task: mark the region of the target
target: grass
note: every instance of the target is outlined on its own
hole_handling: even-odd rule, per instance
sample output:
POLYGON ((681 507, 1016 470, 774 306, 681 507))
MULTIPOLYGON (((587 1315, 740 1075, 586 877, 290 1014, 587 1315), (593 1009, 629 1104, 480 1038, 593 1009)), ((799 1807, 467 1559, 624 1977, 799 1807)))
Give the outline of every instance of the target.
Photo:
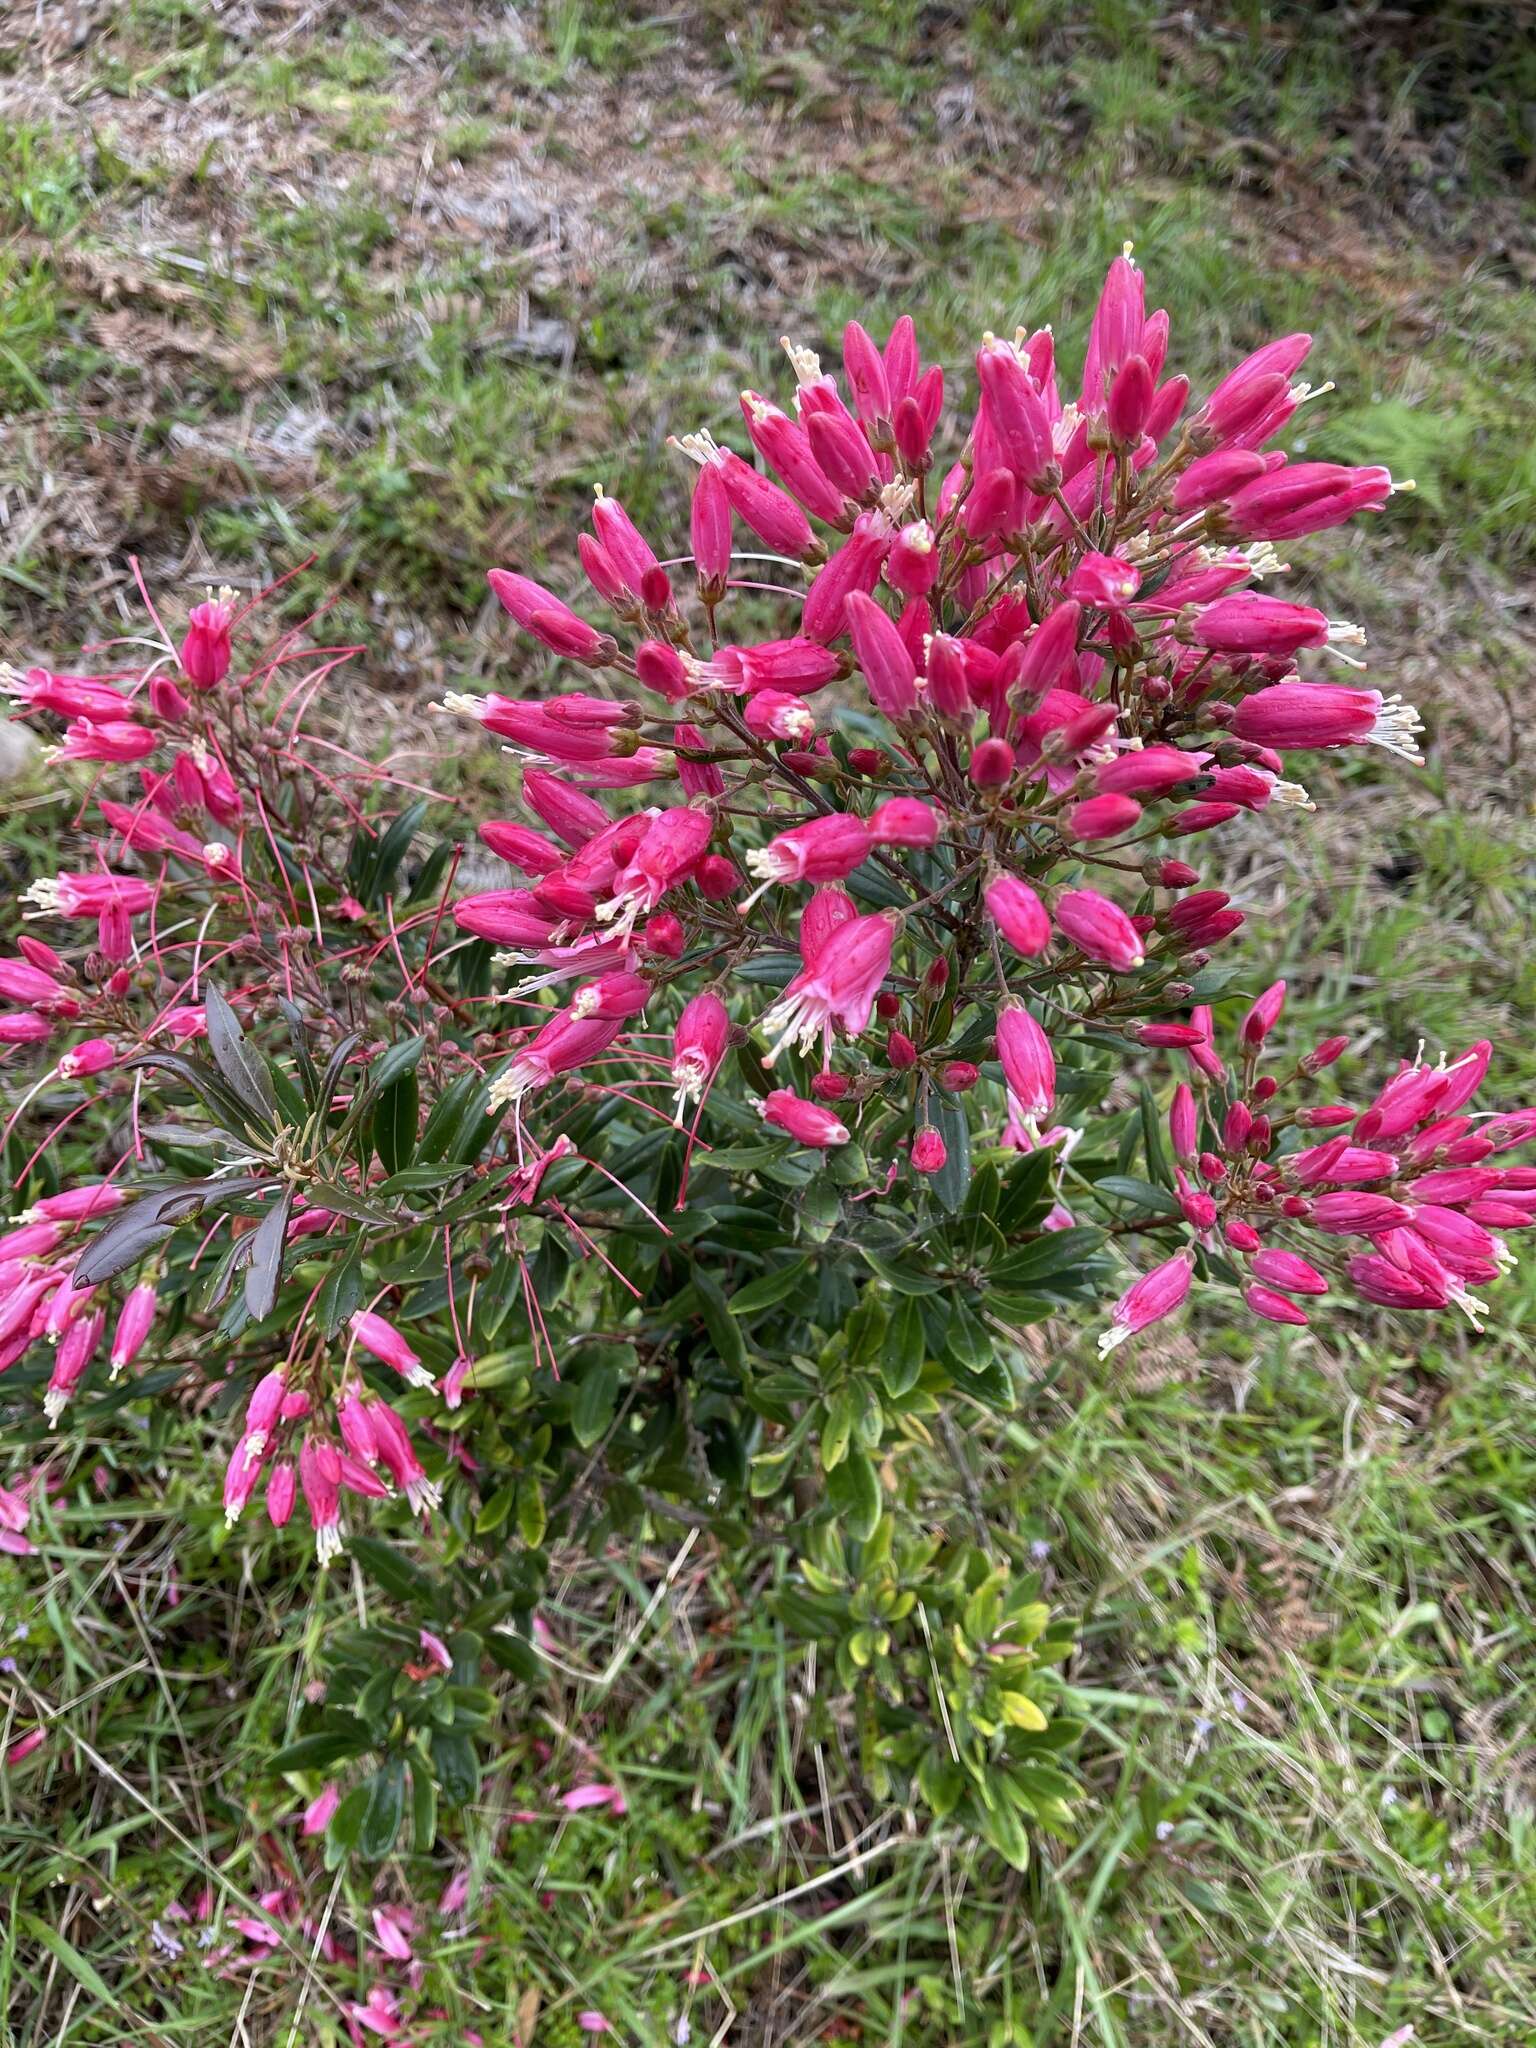
MULTIPOLYGON (((775 341, 914 306, 930 352, 958 361, 981 326, 1054 316, 1065 355, 1079 345, 1106 256, 1131 234, 1192 374, 1206 378, 1271 330, 1306 325, 1338 394, 1303 415, 1309 453, 1385 460, 1420 484, 1356 545, 1322 539, 1304 558, 1310 587, 1371 627, 1379 668, 1424 704, 1439 738, 1427 773, 1322 771, 1319 816, 1241 845, 1224 884, 1266 919, 1252 961, 1284 965, 1298 1017, 1390 1051, 1493 1032, 1515 1097, 1533 1082, 1532 859, 1518 709, 1533 680, 1527 588, 1536 537, 1529 137, 1511 123, 1531 59, 1481 8, 1429 8, 1411 25, 1289 5, 1172 13, 1139 0, 977 6, 647 10, 589 1, 368 25, 319 14, 254 47, 181 0, 127 0, 39 84, 40 106, 0 136, 0 487, 7 632, 25 656, 63 655, 115 615, 106 576, 132 550, 160 587, 279 574, 313 551, 292 605, 335 596, 337 635, 366 634, 376 680, 421 697, 503 658, 479 579, 493 557, 571 575, 571 523, 601 480, 660 533, 684 504, 664 436, 703 421, 730 432, 739 385, 780 380, 775 341)), ((1486 1338, 1361 1318, 1329 1345, 1210 1322, 1108 1376, 1069 1348, 1041 1363, 1005 1427, 978 1420, 929 1474, 936 1523, 981 1510, 1002 1548, 1045 1544, 1049 1598, 1083 1620, 1071 1681, 1087 1724, 1080 1823, 1023 1877, 868 1800, 833 1698, 764 1613, 773 1553, 733 1581, 703 1543, 559 1559, 561 1664, 539 1689, 499 1682, 500 1763, 432 1852, 328 1872, 291 1822, 319 1779, 265 1776, 338 1632, 391 1605, 359 1572, 293 1602, 288 1549, 249 1532, 226 1544, 205 1507, 218 1427, 148 1405, 50 1451, 60 1480, 38 1560, 0 1560, 0 1631, 18 1668, 0 1687, 0 1736, 45 1712, 48 1744, 0 1782, 0 2005, 16 2043, 345 2040, 337 1998, 362 1996, 368 1969, 309 1961, 318 1926, 362 1934, 379 1899, 434 1901, 453 1868, 471 1872, 469 1915, 433 1927, 414 2039, 573 2044, 591 2006, 626 2040, 861 2041, 1008 2048, 1373 2048, 1411 2024, 1416 2048, 1524 2047, 1536 2029, 1536 1976, 1520 1935, 1536 1907, 1531 1801, 1532 1279, 1520 1269, 1486 1338), (257 1973, 221 1975, 174 1912, 211 1887, 215 1938, 298 1871, 315 1924, 257 1973), (626 1788, 629 1815, 515 1822, 589 1759, 626 1788)), ((17 875, 44 859, 53 813, 12 809, 1 853, 17 875)), ((31 1397, 22 1389, 6 1449, 35 1456, 31 1397)))

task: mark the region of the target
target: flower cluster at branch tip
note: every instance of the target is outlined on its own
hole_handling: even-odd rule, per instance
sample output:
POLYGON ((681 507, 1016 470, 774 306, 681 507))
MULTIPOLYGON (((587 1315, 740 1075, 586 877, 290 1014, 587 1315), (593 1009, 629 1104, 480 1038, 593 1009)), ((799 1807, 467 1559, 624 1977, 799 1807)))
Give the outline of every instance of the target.
MULTIPOLYGON (((446 1057, 488 1078, 490 1203, 474 1252, 504 1257, 522 1289, 536 1359, 556 1362, 516 1230, 528 1210, 602 1257, 563 1195, 571 1172, 614 1176, 560 1127, 569 1107, 606 1094, 668 1121, 644 1091, 664 1089, 691 1156, 722 1076, 749 1075, 762 1136, 822 1156, 851 1201, 934 1200, 953 1164, 955 1117, 1000 1147, 1051 1153, 1050 1231, 1096 1200, 1057 1112, 1061 1072, 1088 1043, 1186 1052, 1195 1074, 1172 1104, 1178 1218, 1144 1225, 1188 1238, 1115 1307, 1105 1349, 1179 1305, 1197 1275, 1237 1285, 1255 1316, 1295 1324, 1329 1282, 1296 1244, 1364 1242, 1341 1276, 1359 1297, 1398 1308, 1468 1307, 1507 1256, 1500 1237, 1536 1217, 1531 1168, 1490 1163, 1533 1134, 1532 1113, 1487 1118, 1467 1108, 1488 1054, 1401 1069, 1361 1114, 1293 1097, 1340 1049, 1320 1046, 1282 1082, 1257 1068, 1280 1016, 1283 987, 1261 996, 1242 1028, 1236 1071, 1217 1056, 1200 978, 1245 916, 1186 856, 1246 814, 1312 805, 1288 757, 1372 744, 1415 760, 1416 713, 1357 679, 1359 630, 1256 587, 1283 568, 1276 548, 1384 506, 1396 487, 1385 469, 1293 460, 1271 445, 1306 400, 1307 335, 1288 335, 1247 357, 1200 400, 1166 365, 1170 329, 1127 251, 1110 266, 1075 389, 1063 379, 1050 327, 981 339, 964 420, 905 315, 881 345, 856 322, 843 335, 841 379, 788 343, 793 402, 742 393, 746 456, 702 429, 677 442, 693 491, 687 549, 666 560, 602 488, 577 551, 603 625, 520 571, 491 569, 491 590, 525 634, 584 675, 522 696, 450 694, 444 707, 500 739, 519 765, 520 816, 479 824, 483 846, 520 879, 452 895, 457 852, 437 898, 405 916, 334 859, 317 807, 361 819, 356 794, 400 781, 303 728, 314 695, 349 651, 281 640, 244 674, 234 664, 247 614, 230 591, 201 603, 150 663, 99 674, 3 673, 19 712, 64 722, 56 758, 138 788, 99 794, 85 858, 26 892, 58 943, 27 933, 0 966, 0 1045, 46 1061, 34 1087, 66 1123, 94 1098, 131 1106, 132 1141, 102 1181, 43 1198, 0 1243, 0 1371, 41 1341, 54 1347, 45 1404, 55 1422, 105 1347, 115 1374, 141 1353, 157 1312, 153 1265, 116 1311, 75 1265, 145 1159, 137 1065, 207 1036, 215 969, 246 1013, 344 1025, 326 973, 354 988, 399 966, 395 1005, 419 1005, 446 1057), (458 998, 433 970, 440 931, 449 948, 494 948, 494 995, 458 998)), ((388 1288, 317 1330, 305 1301, 286 1357, 255 1383, 224 1485, 231 1519, 259 1487, 279 1527, 303 1499, 323 1559, 343 1543, 343 1496, 400 1494, 428 1513, 439 1494, 380 1381, 455 1408, 474 1381, 470 1341, 438 1380, 386 1314, 388 1288)), ((296 1130, 257 1103, 256 1202, 287 1190, 276 1252, 334 1232, 390 1178, 364 1155, 322 1160, 324 1116, 296 1130)), ((459 1335, 450 1231, 446 1298, 459 1335)))

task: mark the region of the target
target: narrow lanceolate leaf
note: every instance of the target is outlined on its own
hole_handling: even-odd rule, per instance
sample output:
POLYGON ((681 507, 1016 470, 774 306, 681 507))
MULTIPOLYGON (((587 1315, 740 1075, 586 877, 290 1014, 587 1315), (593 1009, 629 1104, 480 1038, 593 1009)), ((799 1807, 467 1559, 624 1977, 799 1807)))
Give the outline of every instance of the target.
POLYGON ((221 1075, 249 1114, 272 1126, 278 1121, 276 1098, 264 1060, 247 1042, 237 1016, 216 985, 210 982, 205 987, 205 1015, 209 1048, 221 1075))
POLYGON ((294 1202, 294 1190, 291 1185, 283 1187, 263 1218, 251 1241, 251 1252, 245 1274, 245 1305, 251 1317, 257 1321, 270 1313, 275 1303, 280 1281, 286 1232, 294 1202))

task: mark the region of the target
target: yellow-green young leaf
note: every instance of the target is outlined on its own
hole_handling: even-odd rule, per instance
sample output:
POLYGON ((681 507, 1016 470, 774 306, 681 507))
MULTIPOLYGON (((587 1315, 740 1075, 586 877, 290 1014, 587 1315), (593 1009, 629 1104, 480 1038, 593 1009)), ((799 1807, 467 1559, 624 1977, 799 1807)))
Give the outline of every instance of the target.
POLYGON ((829 1473, 842 1463, 846 1456, 858 1413, 859 1404, 852 1388, 846 1384, 834 1392, 826 1403, 826 1415, 821 1430, 820 1451, 822 1468, 829 1473))
POLYGON ((848 1639, 848 1652, 854 1663, 861 1669, 866 1668, 883 1646, 880 1632, 870 1629, 859 1629, 848 1639))
POLYGON ((517 1517, 519 1532, 528 1548, 537 1548, 542 1544, 547 1527, 547 1509, 540 1487, 533 1480, 525 1480, 519 1485, 517 1503, 517 1517))
POLYGON ((1006 1634, 1014 1641, 1022 1645, 1032 1643, 1042 1635, 1050 1623, 1050 1609, 1045 1603, 1033 1602, 1008 1615, 1006 1622, 1006 1634))
POLYGON ((475 1519, 475 1534, 482 1535, 493 1532, 504 1524, 512 1510, 515 1497, 515 1488, 510 1484, 498 1488, 482 1506, 475 1519))
POLYGON ((1017 1692, 1004 1692, 1001 1702, 1005 1721, 1011 1726, 1033 1733, 1043 1732, 1049 1727, 1048 1719, 1042 1711, 1027 1695, 1017 1692))
POLYGON ((1021 1872, 1027 1869, 1030 1855, 1028 1838, 1021 1820, 1010 1808, 996 1805, 978 1814, 980 1834, 1010 1865, 1021 1872))
POLYGON ((836 1594, 841 1589, 839 1580, 825 1572, 805 1558, 800 1558, 799 1569, 806 1582, 814 1591, 824 1595, 836 1594))

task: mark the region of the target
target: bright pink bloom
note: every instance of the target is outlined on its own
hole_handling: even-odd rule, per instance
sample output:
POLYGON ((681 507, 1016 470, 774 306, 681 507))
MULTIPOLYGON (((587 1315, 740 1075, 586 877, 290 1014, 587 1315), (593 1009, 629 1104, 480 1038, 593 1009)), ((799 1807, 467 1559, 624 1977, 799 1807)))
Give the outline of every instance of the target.
POLYGON ((136 1360, 146 1341, 156 1313, 157 1295, 155 1285, 142 1281, 132 1288, 123 1303, 110 1348, 110 1369, 114 1376, 136 1360))
POLYGON ((842 880, 867 859, 871 843, 867 822, 851 813, 831 812, 777 835, 767 846, 747 853, 747 868, 765 886, 777 882, 842 880))
POLYGON ((1305 1311, 1281 1293, 1259 1284, 1252 1284, 1245 1288, 1243 1297, 1250 1310, 1265 1320, 1286 1325, 1307 1326, 1310 1320, 1305 1311))
POLYGON ((756 737, 783 741, 803 746, 814 737, 816 729, 815 715, 800 697, 778 690, 765 690, 749 695, 742 709, 743 722, 756 737))
POLYGON ((46 1739, 46 1731, 40 1727, 30 1731, 11 1744, 5 1752, 4 1761, 6 1769, 16 1768, 41 1747, 46 1739))
POLYGON ((801 1145, 816 1149, 827 1149, 849 1142, 850 1132, 839 1119, 815 1103, 807 1101, 787 1089, 776 1089, 760 1101, 759 1110, 764 1122, 783 1131, 801 1145))
POLYGON ((1030 1012, 1020 1004, 1008 1001, 999 1012, 996 1031, 997 1051, 1006 1079, 1010 1119, 1029 1128, 1051 1112, 1055 1099, 1055 1060, 1048 1036, 1030 1012))
POLYGON ((64 740, 53 757, 60 761, 101 762, 123 764, 143 759, 159 745, 159 735, 151 729, 130 721, 98 721, 82 717, 67 728, 64 740))
POLYGON ((1240 703, 1229 727, 1237 737, 1282 751, 1374 743, 1414 761, 1419 758, 1414 738, 1422 724, 1413 708, 1372 690, 1294 682, 1263 687, 1240 703))
POLYGON ((318 1561, 324 1568, 340 1553, 346 1539, 340 1513, 340 1490, 342 1479, 342 1461, 336 1447, 325 1440, 309 1437, 302 1445, 299 1456, 300 1483, 315 1535, 318 1561))
POLYGON ((1109 1327, 1098 1340, 1100 1356, 1106 1355, 1129 1337, 1170 1314, 1182 1304, 1189 1292, 1194 1264, 1193 1254, 1186 1248, 1136 1280, 1115 1305, 1109 1327))
POLYGON ((1055 902, 1054 915, 1057 928, 1087 958, 1124 972, 1140 967, 1146 954, 1139 934, 1128 916, 1114 904, 1096 892, 1084 889, 1064 892, 1055 902))
POLYGON ((841 927, 835 945, 827 946, 790 981, 779 998, 762 1016, 759 1027, 773 1042, 763 1061, 770 1067, 788 1044, 794 1043, 805 1053, 820 1035, 825 1053, 829 1055, 834 1027, 854 1037, 866 1030, 875 999, 889 969, 895 934, 893 921, 885 913, 856 917, 841 927))
POLYGON ((376 1460, 386 1469, 395 1485, 405 1492, 413 1512, 420 1514, 440 1507, 440 1490, 428 1477, 417 1456, 405 1426, 387 1403, 381 1401, 368 1404, 368 1419, 376 1460))
POLYGON ((697 473, 691 504, 690 535, 701 599, 708 608, 718 604, 724 594, 729 575, 732 546, 732 511, 717 467, 706 462, 697 473))
POLYGON ((1013 875, 996 875, 985 885, 984 898, 987 911, 1011 946, 1024 957, 1034 957, 1044 952, 1051 939, 1050 919, 1041 898, 1029 884, 1013 875))
POLYGON ((1256 1048, 1262 1045, 1278 1021, 1284 1005, 1287 984, 1281 979, 1265 990, 1250 1008, 1243 1021, 1240 1033, 1241 1042, 1247 1047, 1256 1048))
POLYGON ((183 675, 198 688, 212 688, 222 681, 231 666, 233 606, 223 598, 197 605, 190 611, 188 630, 180 648, 180 663, 183 675))
POLYGON ((1278 1248, 1267 1248, 1253 1254, 1251 1267, 1256 1279, 1295 1294, 1320 1295, 1328 1291, 1328 1282, 1315 1267, 1298 1255, 1278 1248))
POLYGON ((155 901, 155 889, 150 883, 139 878, 102 872, 63 874, 35 881, 24 894, 23 900, 32 902, 42 912, 67 918, 98 919, 105 908, 116 904, 132 916, 147 912, 155 901))
POLYGON ((1135 827, 1142 817, 1141 805, 1128 795, 1110 793, 1090 797, 1071 806, 1060 828, 1065 839, 1091 843, 1116 838, 1135 827))
POLYGON ((729 1041, 730 1021, 724 1004, 715 992, 707 990, 692 998, 684 1007, 673 1034, 672 1077, 679 1090, 678 1115, 687 1099, 701 1098, 722 1060, 729 1041))
POLYGON ((435 1381, 401 1334, 384 1318, 371 1311, 359 1310, 352 1315, 349 1325, 354 1339, 361 1347, 400 1375, 409 1385, 426 1388, 435 1387, 435 1381))
POLYGON ((846 600, 845 612, 855 655, 877 710, 897 724, 913 715, 917 702, 916 666, 893 620, 873 598, 856 589, 846 600))
POLYGON ((652 992, 652 984, 644 977, 625 969, 606 974, 576 990, 570 1005, 571 1014, 581 1018, 595 1017, 625 1021, 642 1013, 652 992))
POLYGON ((333 1782, 329 1782, 305 1808, 301 1820, 300 1832, 303 1837, 312 1837, 324 1833, 340 1802, 341 1797, 340 1788, 333 1782))

